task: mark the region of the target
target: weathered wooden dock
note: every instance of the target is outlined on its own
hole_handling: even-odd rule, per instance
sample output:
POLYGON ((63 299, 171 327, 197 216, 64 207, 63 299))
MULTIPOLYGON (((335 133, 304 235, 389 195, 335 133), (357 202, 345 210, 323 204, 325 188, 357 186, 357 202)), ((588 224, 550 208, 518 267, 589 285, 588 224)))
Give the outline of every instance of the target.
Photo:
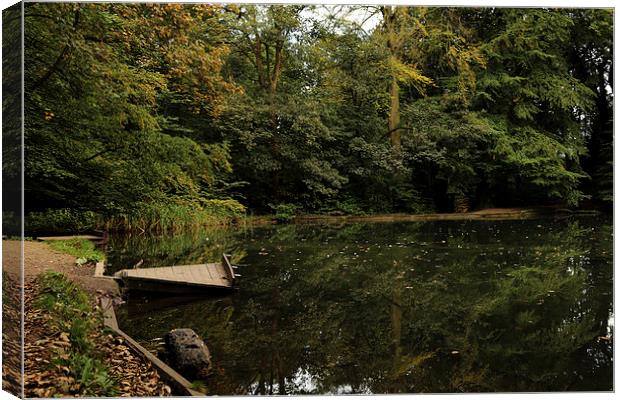
POLYGON ((83 235, 75 235, 53 236, 43 236, 37 237, 37 240, 42 241, 53 241, 68 240, 79 239, 95 241, 101 241, 105 239, 105 236, 100 236, 94 235, 87 234, 83 235))
POLYGON ((126 289, 139 291, 182 294, 193 294, 205 292, 209 289, 233 289, 239 275, 235 273, 234 268, 230 262, 228 255, 224 254, 221 263, 212 263, 149 268, 125 269, 114 274, 115 279, 121 279, 126 289))

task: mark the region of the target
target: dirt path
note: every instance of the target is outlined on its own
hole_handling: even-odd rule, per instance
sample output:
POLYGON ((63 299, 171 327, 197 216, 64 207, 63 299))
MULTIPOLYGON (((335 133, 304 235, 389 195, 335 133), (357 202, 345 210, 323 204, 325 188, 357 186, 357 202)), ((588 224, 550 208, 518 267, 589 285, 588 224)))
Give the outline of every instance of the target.
MULTIPOLYGON (((46 271, 61 272, 90 294, 95 306, 98 297, 119 297, 118 287, 114 281, 94 277, 94 265, 78 266, 75 262, 75 257, 54 251, 45 242, 25 241, 24 248, 25 362, 25 397, 51 397, 55 395, 74 396, 79 386, 66 368, 51 364, 51 360, 70 345, 66 332, 57 332, 49 321, 49 316, 32 306, 33 300, 38 292, 37 276, 46 271)), ((161 381, 159 376, 150 363, 146 363, 128 347, 124 344, 123 339, 98 331, 92 339, 103 354, 107 364, 110 368, 110 374, 120 385, 118 395, 123 396, 161 396, 170 394, 170 388, 161 381)), ((20 290, 20 265, 21 243, 17 241, 5 241, 3 243, 3 270, 5 298, 15 299, 3 308, 3 335, 7 346, 3 346, 3 357, 6 361, 3 366, 4 388, 16 395, 20 394, 19 370, 21 365, 19 348, 20 338, 19 332, 20 290)))
MULTIPOLYGON (((80 285, 83 289, 92 294, 99 294, 118 295, 118 287, 114 282, 94 277, 94 266, 90 265, 77 266, 75 262, 75 257, 52 250, 45 242, 29 241, 24 241, 24 282, 28 283, 45 271, 53 271, 62 273, 80 285)), ((5 268, 8 263, 12 273, 16 274, 18 270, 20 243, 19 241, 4 241, 3 242, 3 253, 5 268)))

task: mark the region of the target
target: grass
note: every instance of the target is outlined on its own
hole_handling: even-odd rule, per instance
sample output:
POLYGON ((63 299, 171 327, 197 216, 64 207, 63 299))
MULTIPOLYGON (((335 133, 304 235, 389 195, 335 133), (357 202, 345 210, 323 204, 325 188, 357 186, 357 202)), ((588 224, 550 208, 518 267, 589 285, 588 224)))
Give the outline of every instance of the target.
POLYGON ((225 200, 217 199, 202 199, 191 201, 183 201, 178 199, 165 202, 156 202, 152 203, 142 202, 134 204, 132 209, 103 214, 89 211, 81 211, 70 209, 51 209, 40 212, 30 212, 25 219, 25 227, 27 232, 43 232, 72 233, 96 229, 101 230, 132 232, 176 232, 186 230, 199 229, 206 226, 214 226, 229 225, 244 218, 246 214, 246 208, 237 201, 230 199, 225 200))
POLYGON ((79 396, 113 396, 117 394, 117 384, 111 377, 101 355, 91 337, 102 324, 102 317, 93 310, 86 293, 60 273, 54 272, 47 272, 39 276, 40 292, 34 303, 35 307, 46 311, 50 314, 52 323, 55 329, 68 334, 70 345, 69 350, 61 350, 52 361, 56 365, 61 365, 67 367, 79 386, 79 396))
POLYGON ((87 262, 94 262, 103 261, 105 257, 104 253, 96 249, 94 242, 84 239, 70 239, 64 240, 50 241, 48 246, 57 251, 72 255, 87 262))
POLYGON ((200 380, 196 380, 191 382, 190 388, 196 391, 206 394, 208 393, 208 389, 206 384, 204 381, 200 380))
POLYGON ((104 228, 115 231, 161 232, 177 232, 185 230, 197 229, 207 226, 216 226, 227 225, 245 216, 245 207, 233 200, 204 200, 200 203, 165 203, 149 204, 143 203, 137 204, 135 209, 129 212, 116 214, 105 219, 104 228))

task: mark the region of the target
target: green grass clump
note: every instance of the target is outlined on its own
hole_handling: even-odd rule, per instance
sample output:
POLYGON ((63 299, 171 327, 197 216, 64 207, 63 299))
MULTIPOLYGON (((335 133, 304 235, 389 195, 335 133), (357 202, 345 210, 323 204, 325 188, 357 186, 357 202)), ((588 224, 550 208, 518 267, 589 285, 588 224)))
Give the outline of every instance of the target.
POLYGON ((79 385, 79 396, 113 396, 117 394, 117 384, 110 376, 102 355, 91 338, 95 331, 102 326, 102 317, 94 311, 89 301, 89 296, 74 283, 66 278, 62 273, 52 272, 47 272, 39 276, 40 291, 34 303, 35 307, 46 311, 50 314, 52 323, 55 329, 68 334, 70 345, 69 350, 61 350, 53 360, 53 364, 66 366, 79 385))
POLYGON ((105 228, 114 231, 167 232, 177 232, 185 230, 197 229, 207 226, 227 225, 245 215, 245 207, 234 200, 223 200, 211 199, 198 202, 137 203, 134 209, 112 215, 105 219, 105 228))
POLYGON ((205 395, 208 391, 207 386, 205 382, 201 380, 194 380, 196 381, 192 381, 191 384, 190 388, 199 392, 205 393, 205 395))
POLYGON ((274 217, 278 223, 285 223, 289 222, 294 218, 299 207, 297 205, 288 203, 281 203, 279 204, 269 204, 269 206, 275 213, 274 217))
POLYGON ((65 240, 50 241, 49 246, 53 249, 85 260, 88 262, 94 262, 103 261, 105 256, 103 252, 96 250, 94 242, 84 239, 69 239, 65 240))

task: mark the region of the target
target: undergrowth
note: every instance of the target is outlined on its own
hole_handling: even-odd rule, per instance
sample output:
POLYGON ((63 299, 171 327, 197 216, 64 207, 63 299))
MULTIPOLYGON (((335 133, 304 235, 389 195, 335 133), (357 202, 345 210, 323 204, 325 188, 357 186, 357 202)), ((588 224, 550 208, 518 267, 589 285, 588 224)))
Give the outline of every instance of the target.
POLYGON ((132 209, 115 210, 104 213, 66 209, 50 209, 38 212, 30 212, 25 218, 25 228, 27 232, 34 233, 48 232, 65 233, 70 233, 94 230, 102 230, 130 232, 175 232, 183 230, 199 229, 205 226, 227 225, 243 219, 246 214, 246 208, 237 201, 230 199, 200 199, 200 201, 181 201, 167 203, 161 202, 151 203, 141 202, 134 204, 132 209))
POLYGON ((74 256, 87 262, 94 262, 103 261, 104 257, 104 253, 96 249, 94 244, 91 240, 73 238, 73 239, 52 241, 48 242, 50 247, 55 250, 74 256))
POLYGON ((103 356, 98 350, 91 337, 102 324, 102 317, 94 312, 86 293, 60 273, 54 272, 46 272, 39 276, 40 292, 35 301, 35 306, 50 313, 52 323, 56 329, 68 335, 70 346, 68 350, 60 349, 53 360, 53 364, 67 367, 79 386, 79 396, 113 396, 117 394, 117 383, 111 377, 103 360, 103 356))

